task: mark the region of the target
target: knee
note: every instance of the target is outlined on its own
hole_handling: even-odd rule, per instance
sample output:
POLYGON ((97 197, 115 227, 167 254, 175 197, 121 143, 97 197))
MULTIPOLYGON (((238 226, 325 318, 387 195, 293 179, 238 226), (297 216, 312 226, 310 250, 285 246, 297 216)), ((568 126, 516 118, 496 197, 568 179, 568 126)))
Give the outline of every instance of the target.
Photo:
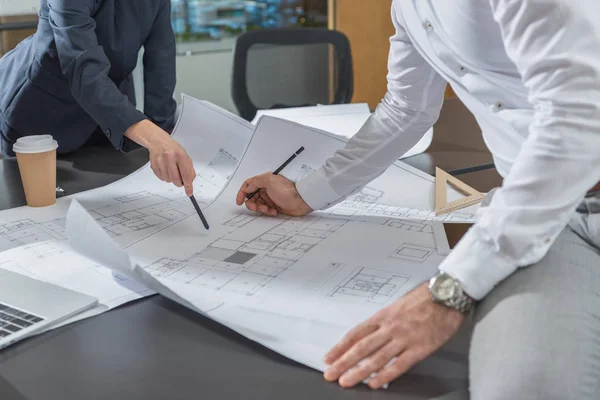
POLYGON ((571 379, 569 371, 559 371, 559 366, 537 365, 520 365, 516 363, 501 363, 495 366, 491 365, 484 369, 470 372, 470 400, 531 400, 535 399, 546 400, 589 399, 596 398, 583 396, 579 388, 575 384, 580 379, 571 379))
POLYGON ((471 400, 539 399, 550 400, 579 399, 578 400, 597 399, 600 386, 600 364, 597 357, 598 353, 592 337, 573 326, 566 324, 555 326, 533 318, 529 321, 519 320, 513 322, 508 318, 480 322, 473 332, 469 358, 469 373, 471 400), (486 322, 496 322, 489 326, 486 322))

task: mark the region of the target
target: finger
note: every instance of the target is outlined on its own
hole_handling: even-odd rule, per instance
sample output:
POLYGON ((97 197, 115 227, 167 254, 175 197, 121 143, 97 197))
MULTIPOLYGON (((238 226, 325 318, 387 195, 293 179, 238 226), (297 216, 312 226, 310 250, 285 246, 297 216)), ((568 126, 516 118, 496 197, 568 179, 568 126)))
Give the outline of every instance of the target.
POLYGON ((273 200, 270 198, 266 192, 267 191, 261 191, 260 194, 260 198, 271 208, 275 210, 277 209, 277 207, 273 200))
POLYGON ((245 202, 247 196, 250 192, 247 191, 247 187, 249 186, 249 181, 253 178, 250 178, 245 181, 238 192, 236 198, 236 203, 239 207, 240 206, 245 202))
POLYGON ((180 173, 179 169, 175 160, 170 160, 167 164, 166 166, 168 175, 169 175, 169 179, 174 185, 178 187, 182 187, 182 182, 180 173))
POLYGON ((266 204, 264 200, 262 198, 258 197, 255 201, 256 202, 258 211, 264 214, 268 213, 269 212, 269 208, 266 204))
POLYGON ((370 321, 367 321, 348 332, 341 341, 328 352, 325 357, 325 362, 330 365, 334 362, 347 351, 357 342, 364 337, 374 332, 379 328, 379 324, 375 324, 370 321))
POLYGON ((346 374, 351 368, 355 367, 363 360, 370 356, 389 342, 392 338, 388 330, 380 329, 365 337, 357 342, 336 361, 331 367, 327 369, 324 375, 325 379, 331 382, 338 380, 341 376, 346 374))
POLYGON ((163 172, 160 167, 160 164, 157 162, 159 161, 153 160, 155 161, 151 162, 151 167, 154 173, 157 177, 158 179, 162 181, 166 181, 166 179, 164 176, 163 172))
POLYGON ((255 201, 247 201, 245 204, 247 209, 254 212, 258 212, 258 206, 255 201))
POLYGON ((163 181, 168 182, 166 183, 171 183, 170 175, 167 167, 168 163, 164 156, 158 156, 158 159, 157 166, 160 172, 163 181))
POLYGON ((402 352, 403 348, 402 342, 394 341, 390 341, 380 348, 375 353, 371 355, 359 366, 346 372, 339 380, 340 385, 345 388, 352 387, 359 383, 364 381, 372 376, 381 370, 392 361, 396 356, 402 352))
POLYGON ((273 202, 268 199, 268 196, 261 196, 256 199, 256 204, 257 202, 259 212, 260 212, 266 215, 272 216, 276 216, 277 214, 277 210, 276 210, 273 202), (267 198, 270 202, 270 204, 267 202, 267 198), (273 204, 273 206, 269 205, 273 204))
POLYGON ((369 388, 376 389, 388 384, 402 375, 424 358, 427 355, 415 350, 408 350, 403 352, 402 352, 394 362, 386 367, 381 371, 372 379, 368 382, 369 388))
POLYGON ((274 210, 269 207, 262 198, 258 197, 254 202, 256 205, 256 209, 259 213, 267 215, 273 215, 274 210))
POLYGON ((178 163, 183 185, 185 189, 186 194, 188 197, 193 195, 193 183, 196 177, 196 172, 193 165, 193 161, 185 153, 185 160, 178 163))

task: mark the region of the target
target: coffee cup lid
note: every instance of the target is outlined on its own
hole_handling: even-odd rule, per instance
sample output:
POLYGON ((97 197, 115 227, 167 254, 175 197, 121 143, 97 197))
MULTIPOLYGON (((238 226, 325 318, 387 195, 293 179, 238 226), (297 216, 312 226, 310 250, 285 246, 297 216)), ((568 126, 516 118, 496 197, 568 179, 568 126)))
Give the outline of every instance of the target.
POLYGON ((58 145, 57 141, 52 139, 54 138, 50 135, 35 135, 31 136, 27 136, 19 138, 13 146, 13 150, 15 153, 28 154, 40 153, 49 151, 57 149, 58 145))

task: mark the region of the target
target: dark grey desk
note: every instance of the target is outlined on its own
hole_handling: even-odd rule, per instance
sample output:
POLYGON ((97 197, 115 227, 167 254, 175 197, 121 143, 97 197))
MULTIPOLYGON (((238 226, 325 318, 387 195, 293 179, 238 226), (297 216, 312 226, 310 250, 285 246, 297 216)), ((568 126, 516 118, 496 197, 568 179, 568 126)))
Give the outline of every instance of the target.
MULTIPOLYGON (((440 382, 420 372, 411 373, 393 383, 387 391, 372 391, 363 386, 350 390, 344 390, 323 380, 321 374, 278 355, 203 317, 158 295, 128 305, 96 317, 23 341, 0 352, 0 400, 132 399, 320 399, 427 399, 465 386, 465 379, 440 382)), ((58 162, 58 184, 68 195, 110 183, 132 172, 148 160, 144 150, 124 155, 107 148, 90 148, 58 162)), ((15 160, 0 160, 0 210, 25 204, 15 160)), ((446 164, 455 159, 457 169, 466 166, 464 157, 444 157, 446 164)), ((456 148, 448 147, 446 152, 436 144, 434 148, 450 155, 456 148)), ((477 150, 475 160, 486 156, 477 150)))

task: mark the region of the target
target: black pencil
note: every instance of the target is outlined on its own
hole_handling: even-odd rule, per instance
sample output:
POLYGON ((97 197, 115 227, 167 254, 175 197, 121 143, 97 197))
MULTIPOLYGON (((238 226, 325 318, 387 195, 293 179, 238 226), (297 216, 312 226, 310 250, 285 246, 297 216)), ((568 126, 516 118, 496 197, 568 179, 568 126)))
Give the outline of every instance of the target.
POLYGON ((194 207, 196 210, 204 226, 208 231, 209 227, 209 226, 197 202, 194 196, 192 195, 191 194, 190 198, 194 207))
MULTIPOLYGON (((292 161, 300 154, 304 151, 304 147, 302 146, 276 170, 273 173, 273 175, 277 175, 292 161)), ((246 197, 246 201, 249 200, 260 191, 260 188, 251 193, 246 197)))

